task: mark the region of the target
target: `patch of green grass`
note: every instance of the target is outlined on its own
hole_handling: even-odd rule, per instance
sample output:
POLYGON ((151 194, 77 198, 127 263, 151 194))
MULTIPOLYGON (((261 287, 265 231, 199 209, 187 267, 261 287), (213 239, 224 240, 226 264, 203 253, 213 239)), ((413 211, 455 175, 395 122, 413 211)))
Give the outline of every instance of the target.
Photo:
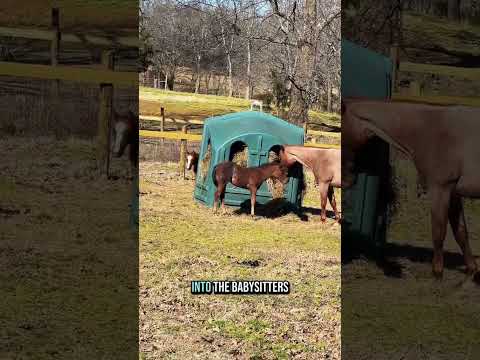
POLYGON ((256 350, 250 358, 254 358, 263 359, 264 351, 271 351, 276 359, 288 359, 292 353, 311 353, 324 348, 326 344, 309 344, 290 342, 282 339, 281 335, 287 336, 289 331, 281 331, 285 328, 280 329, 281 334, 274 340, 268 339, 267 334, 275 331, 268 322, 256 319, 249 320, 245 323, 241 324, 232 321, 208 319, 207 329, 238 340, 255 345, 256 350))
MULTIPOLYGON (((341 118, 340 114, 315 111, 311 110, 309 114, 309 125, 316 125, 325 124, 329 126, 336 127, 341 127, 341 118)), ((309 126, 309 128, 314 129, 314 126, 309 126)))
POLYGON ((186 93, 140 87, 140 113, 147 115, 160 115, 160 107, 165 107, 165 116, 177 119, 197 119, 202 120, 208 117, 218 115, 234 112, 244 111, 250 109, 250 101, 242 99, 220 96, 186 93))
POLYGON ((207 328, 213 331, 225 334, 227 336, 236 338, 244 341, 257 343, 261 343, 265 342, 265 333, 269 330, 270 326, 267 322, 260 320, 255 319, 247 321, 245 324, 236 324, 235 322, 223 320, 209 320, 207 328))

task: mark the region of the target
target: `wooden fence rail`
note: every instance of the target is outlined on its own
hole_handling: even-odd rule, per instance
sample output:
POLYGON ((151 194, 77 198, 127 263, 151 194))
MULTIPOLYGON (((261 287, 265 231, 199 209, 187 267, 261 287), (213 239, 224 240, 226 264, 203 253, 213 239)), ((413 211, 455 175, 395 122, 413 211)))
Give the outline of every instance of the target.
POLYGON ((480 97, 464 97, 442 96, 438 95, 434 96, 422 95, 405 95, 397 93, 392 95, 392 99, 396 101, 403 101, 410 102, 425 103, 435 105, 462 105, 469 106, 480 107, 480 97))
MULTIPOLYGON (((307 135, 314 135, 318 136, 329 137, 339 139, 341 138, 341 132, 330 132, 311 130, 307 130, 307 135)), ((193 120, 165 118, 167 117, 163 118, 164 122, 184 124, 192 124, 201 125, 205 124, 203 120, 199 120, 191 119, 193 120)), ((139 115, 140 120, 157 121, 162 122, 162 117, 147 115, 139 115)))
POLYGON ((474 81, 480 80, 480 68, 469 68, 441 65, 413 63, 414 62, 400 62, 399 57, 399 51, 398 47, 394 46, 390 50, 390 57, 394 65, 394 69, 392 79, 392 99, 396 101, 401 101, 423 103, 438 105, 463 105, 480 107, 480 97, 460 97, 456 96, 426 95, 422 94, 421 85, 418 81, 412 81, 406 93, 399 93, 397 87, 396 81, 398 78, 398 72, 405 72, 425 74, 434 74, 444 76, 451 76, 463 79, 474 81))
POLYGON ((407 72, 422 73, 443 75, 444 76, 453 76, 457 77, 476 81, 480 80, 480 68, 466 68, 450 66, 440 65, 427 64, 423 64, 408 62, 400 62, 398 71, 407 72))
MULTIPOLYGON (((86 35, 81 34, 61 33, 61 42, 70 43, 78 43, 113 47, 117 46, 128 47, 139 47, 139 41, 138 37, 132 36, 126 36, 110 37, 85 34, 86 35)), ((54 40, 57 32, 53 30, 47 30, 24 28, 20 28, 0 27, 0 37, 11 37, 50 41, 54 40)))
POLYGON ((197 141, 201 141, 203 135, 194 134, 182 133, 184 132, 165 131, 139 130, 139 137, 145 137, 163 139, 178 140, 197 141))
POLYGON ((118 72, 110 70, 91 69, 72 66, 58 66, 30 64, 7 62, 0 62, 0 75, 7 76, 20 77, 35 78, 51 80, 58 80, 90 83, 97 84, 108 83, 116 85, 131 86, 138 86, 138 74, 130 72, 118 72))
MULTIPOLYGON (((162 139, 179 140, 195 141, 199 142, 202 138, 202 135, 194 134, 190 134, 182 132, 165 131, 139 130, 139 136, 142 137, 162 139)), ((331 144, 309 143, 305 143, 304 145, 309 147, 328 148, 341 148, 341 146, 337 144, 331 144)))
MULTIPOLYGON (((165 123, 166 122, 175 123, 186 124, 190 124, 203 125, 205 121, 201 120, 191 119, 192 120, 186 119, 182 119, 164 118, 165 123)), ((139 116, 140 120, 157 121, 162 121, 162 117, 146 115, 141 115, 139 116)))

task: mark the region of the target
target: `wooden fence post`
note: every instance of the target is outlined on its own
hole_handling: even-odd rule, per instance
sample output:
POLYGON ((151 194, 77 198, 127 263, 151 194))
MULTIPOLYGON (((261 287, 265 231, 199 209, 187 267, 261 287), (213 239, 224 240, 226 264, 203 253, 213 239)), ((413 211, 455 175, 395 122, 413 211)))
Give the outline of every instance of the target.
MULTIPOLYGON (((165 118, 165 112, 163 107, 161 107, 161 116, 160 129, 163 133, 164 130, 165 118)), ((164 140, 162 137, 161 142, 162 146, 164 144, 164 140)))
POLYGON ((51 26, 54 33, 51 43, 51 65, 53 66, 57 66, 58 64, 58 58, 60 42, 60 28, 59 9, 57 8, 52 8, 51 26))
MULTIPOLYGON (((100 102, 98 122, 97 145, 97 162, 100 175, 105 174, 108 178, 109 174, 110 150, 110 137, 111 121, 113 110, 113 85, 102 83, 100 86, 100 102)), ((113 70, 114 66, 113 57, 113 51, 104 51, 102 54, 102 64, 107 68, 113 70)))
POLYGON ((161 116, 160 129, 163 133, 164 129, 165 117, 165 112, 163 107, 161 107, 161 116))
MULTIPOLYGON (((50 47, 51 53, 51 67, 57 67, 59 60, 60 36, 60 17, 58 8, 52 8, 51 15, 51 27, 53 32, 53 36, 50 47)), ((58 100, 59 93, 59 80, 53 80, 51 83, 51 88, 52 106, 54 109, 58 109, 59 99, 58 100)), ((58 112, 59 111, 55 110, 53 115, 54 127, 59 124, 57 116, 58 112)), ((47 128, 49 127, 47 124, 47 128)))
MULTIPOLYGON (((186 163, 185 165, 186 156, 187 144, 187 140, 181 140, 180 149, 180 175, 181 173, 183 179, 185 179, 185 169, 186 163)), ((183 127, 182 125, 182 133, 187 134, 187 131, 188 125, 184 125, 183 127)))

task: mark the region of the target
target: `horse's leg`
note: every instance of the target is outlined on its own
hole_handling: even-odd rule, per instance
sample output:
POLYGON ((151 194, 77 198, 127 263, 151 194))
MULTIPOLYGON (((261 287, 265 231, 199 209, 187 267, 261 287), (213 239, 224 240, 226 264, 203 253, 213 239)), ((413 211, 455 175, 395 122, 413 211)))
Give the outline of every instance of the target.
POLYGON ((256 195, 257 189, 256 187, 252 187, 250 188, 251 196, 251 215, 253 216, 255 215, 255 211, 256 195))
POLYGON ((224 190, 223 193, 221 195, 221 203, 222 213, 224 214, 226 213, 225 202, 225 197, 226 193, 224 190))
POLYGON ((340 217, 339 217, 336 205, 335 195, 334 192, 334 188, 331 186, 329 186, 327 194, 328 198, 334 212, 336 221, 340 221, 340 217))
POLYGON ((324 222, 326 221, 326 211, 327 197, 329 185, 328 183, 319 182, 318 186, 320 191, 321 207, 321 221, 324 222))
POLYGON ((464 259, 467 267, 467 271, 470 275, 477 271, 477 265, 471 250, 468 238, 468 234, 465 221, 462 198, 456 194, 452 194, 450 201, 449 212, 448 211, 449 220, 454 236, 464 256, 464 259))
POLYGON ((219 203, 219 199, 221 199, 224 195, 225 185, 222 183, 218 183, 216 193, 215 191, 214 198, 214 213, 216 213, 218 208, 219 203))
POLYGON ((443 247, 446 234, 446 229, 448 218, 450 195, 451 197, 451 187, 443 186, 432 187, 431 216, 433 251, 433 255, 432 268, 434 276, 438 278, 441 278, 443 274, 444 261, 443 254, 443 247))

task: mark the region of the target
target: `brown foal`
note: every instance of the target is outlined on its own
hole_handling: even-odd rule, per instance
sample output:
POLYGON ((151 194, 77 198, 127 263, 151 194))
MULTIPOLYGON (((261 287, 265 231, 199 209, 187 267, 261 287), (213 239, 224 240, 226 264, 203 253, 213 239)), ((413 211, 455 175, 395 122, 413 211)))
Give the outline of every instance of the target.
POLYGON ((214 169, 214 183, 217 189, 215 193, 214 210, 216 211, 218 202, 220 199, 222 208, 225 212, 224 202, 225 190, 229 181, 235 186, 249 190, 251 195, 251 215, 254 216, 255 214, 256 192, 262 183, 269 178, 274 178, 279 180, 284 184, 288 182, 288 168, 284 165, 278 162, 270 163, 256 167, 244 168, 236 165, 232 162, 224 162, 217 165, 214 169))

